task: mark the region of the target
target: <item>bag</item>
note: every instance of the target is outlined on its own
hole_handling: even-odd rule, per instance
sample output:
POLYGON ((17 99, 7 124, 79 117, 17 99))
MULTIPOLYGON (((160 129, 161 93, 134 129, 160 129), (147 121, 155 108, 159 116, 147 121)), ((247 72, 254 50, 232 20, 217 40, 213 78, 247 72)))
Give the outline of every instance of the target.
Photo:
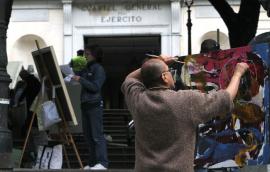
POLYGON ((39 130, 42 131, 49 129, 51 126, 61 121, 61 117, 60 119, 57 109, 57 108, 54 101, 55 99, 55 89, 53 86, 53 95, 52 97, 53 101, 45 101, 45 78, 46 80, 45 76, 42 80, 42 87, 41 91, 33 104, 31 108, 37 115, 38 125, 39 130))
POLYGON ((34 167, 36 169, 61 169, 62 167, 63 160, 62 151, 62 146, 60 143, 59 145, 51 146, 39 146, 37 156, 36 163, 34 167))
POLYGON ((48 128, 57 123, 61 121, 61 118, 60 118, 58 113, 57 110, 55 103, 52 101, 48 101, 44 102, 41 106, 41 120, 43 124, 44 130, 48 129, 48 128))

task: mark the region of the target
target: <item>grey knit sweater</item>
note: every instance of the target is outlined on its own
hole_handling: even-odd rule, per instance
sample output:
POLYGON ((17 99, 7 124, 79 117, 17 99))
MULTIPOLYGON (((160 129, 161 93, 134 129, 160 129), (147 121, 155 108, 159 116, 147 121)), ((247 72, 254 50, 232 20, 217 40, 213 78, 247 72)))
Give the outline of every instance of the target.
POLYGON ((138 172, 193 172, 193 163, 194 157, 196 125, 209 120, 214 116, 223 115, 231 111, 233 105, 227 92, 223 90, 209 94, 205 94, 194 91, 175 91, 165 88, 146 89, 144 85, 136 79, 128 78, 123 83, 122 88, 128 108, 133 117, 135 124, 136 135, 135 138, 135 150, 136 154, 135 171, 138 172))

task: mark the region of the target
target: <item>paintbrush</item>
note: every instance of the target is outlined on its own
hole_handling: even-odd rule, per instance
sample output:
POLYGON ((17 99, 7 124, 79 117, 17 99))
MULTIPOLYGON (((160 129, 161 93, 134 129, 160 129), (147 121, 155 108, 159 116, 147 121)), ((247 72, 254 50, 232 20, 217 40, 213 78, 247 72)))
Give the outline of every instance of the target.
MULTIPOLYGON (((174 62, 184 64, 184 62, 179 60, 180 57, 179 56, 175 56, 173 57, 172 58, 172 59, 174 62)), ((145 54, 146 56, 156 58, 161 58, 161 56, 152 54, 145 54)))

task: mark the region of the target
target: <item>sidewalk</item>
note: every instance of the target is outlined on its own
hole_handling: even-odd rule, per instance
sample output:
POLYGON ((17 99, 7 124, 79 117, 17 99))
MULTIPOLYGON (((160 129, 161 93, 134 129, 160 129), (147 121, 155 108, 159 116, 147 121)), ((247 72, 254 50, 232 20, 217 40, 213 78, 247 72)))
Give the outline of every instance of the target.
MULTIPOLYGON (((122 169, 102 170, 90 170, 74 169, 68 169, 52 170, 45 170, 29 169, 13 169, 14 172, 88 172, 92 171, 103 172, 133 172, 133 170, 128 169, 126 170, 122 169)), ((0 172, 9 172, 7 171, 1 171, 0 169, 0 172)))
MULTIPOLYGON (((98 170, 91 170, 73 169, 69 169, 51 170, 44 170, 30 169, 16 168, 12 170, 11 169, 9 170, 0 169, 0 172, 84 172, 82 171, 88 172, 92 171, 96 171, 98 170)), ((262 165, 260 166, 247 166, 243 168, 239 169, 239 172, 270 172, 270 165, 262 165)), ((100 172, 133 172, 133 170, 129 169, 110 169, 108 170, 99 170, 97 171, 100 172)), ((217 170, 211 169, 213 170, 209 170, 209 172, 224 172, 225 169, 221 170, 217 170)))

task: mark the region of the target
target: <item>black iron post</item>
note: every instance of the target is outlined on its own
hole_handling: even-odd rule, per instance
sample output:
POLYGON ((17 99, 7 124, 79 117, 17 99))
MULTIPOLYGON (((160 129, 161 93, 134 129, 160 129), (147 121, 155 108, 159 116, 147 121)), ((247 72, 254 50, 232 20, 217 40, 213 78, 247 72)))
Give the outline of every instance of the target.
POLYGON ((191 35, 191 29, 192 25, 191 18, 191 12, 190 8, 193 3, 193 0, 185 0, 185 3, 188 9, 187 11, 188 15, 187 24, 186 24, 188 31, 188 55, 191 55, 192 54, 192 50, 191 35))
POLYGON ((0 168, 3 169, 7 169, 12 168, 13 165, 11 157, 12 151, 12 135, 10 130, 8 130, 7 122, 7 118, 9 101, 9 85, 11 81, 10 77, 7 73, 6 67, 7 65, 6 39, 7 30, 11 13, 12 8, 13 0, 0 0, 0 168))

